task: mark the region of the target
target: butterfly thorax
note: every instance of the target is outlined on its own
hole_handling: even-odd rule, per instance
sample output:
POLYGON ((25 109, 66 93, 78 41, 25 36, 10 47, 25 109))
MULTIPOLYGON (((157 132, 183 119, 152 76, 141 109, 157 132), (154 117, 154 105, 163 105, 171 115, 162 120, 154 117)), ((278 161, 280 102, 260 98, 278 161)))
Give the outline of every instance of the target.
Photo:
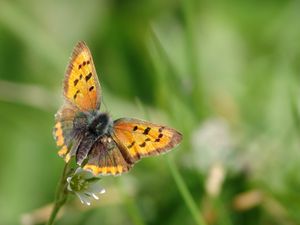
POLYGON ((89 112, 78 112, 74 120, 74 126, 75 130, 90 134, 97 138, 104 135, 105 134, 111 133, 113 125, 113 122, 107 113, 102 113, 98 111, 91 111, 89 112))
POLYGON ((87 127, 88 131, 94 134, 98 137, 102 136, 105 134, 110 133, 110 130, 111 132, 113 126, 113 122, 107 113, 102 113, 98 111, 93 111, 93 112, 88 114, 87 116, 87 120, 88 122, 87 127))

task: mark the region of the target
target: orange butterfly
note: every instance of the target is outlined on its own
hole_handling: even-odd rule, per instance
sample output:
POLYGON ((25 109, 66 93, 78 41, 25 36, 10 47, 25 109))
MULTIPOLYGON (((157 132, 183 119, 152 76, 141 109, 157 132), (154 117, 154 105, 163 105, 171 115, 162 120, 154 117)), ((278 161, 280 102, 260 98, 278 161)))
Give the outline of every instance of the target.
POLYGON ((182 136, 179 132, 171 128, 136 119, 127 118, 123 118, 113 121, 107 113, 100 113, 101 95, 101 89, 96 72, 91 54, 88 48, 84 42, 79 42, 74 49, 65 77, 64 84, 64 90, 65 102, 55 116, 56 122, 54 132, 56 143, 61 148, 58 153, 62 157, 68 162, 72 156, 75 156, 77 164, 90 171, 95 175, 114 175, 126 172, 141 158, 149 156, 156 155, 166 152, 181 142, 182 136))

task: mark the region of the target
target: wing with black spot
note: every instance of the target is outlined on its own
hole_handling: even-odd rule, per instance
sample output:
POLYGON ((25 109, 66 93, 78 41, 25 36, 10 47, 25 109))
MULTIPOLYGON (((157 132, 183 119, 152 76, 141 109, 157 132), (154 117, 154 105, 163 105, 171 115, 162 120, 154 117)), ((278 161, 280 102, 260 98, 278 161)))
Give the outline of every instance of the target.
POLYGON ((101 88, 99 83, 98 78, 93 61, 91 53, 87 46, 84 42, 79 42, 75 47, 72 54, 65 77, 64 84, 64 95, 66 99, 78 107, 82 111, 97 110, 100 108, 101 98, 101 88))
POLYGON ((67 163, 70 160, 71 156, 75 155, 78 146, 83 138, 84 132, 80 130, 80 126, 76 127, 77 121, 81 121, 80 115, 78 115, 78 108, 72 104, 67 101, 58 111, 55 116, 55 122, 56 120, 55 126, 53 131, 53 135, 56 141, 57 146, 61 148, 58 152, 59 156, 63 157, 67 163))
POLYGON ((90 171, 95 175, 118 175, 122 173, 126 172, 132 167, 132 163, 129 161, 127 161, 129 156, 123 155, 125 149, 120 149, 113 139, 109 136, 105 136, 97 140, 92 149, 88 155, 87 162, 83 168, 90 171))
POLYGON ((176 146, 180 143, 182 139, 182 135, 177 131, 171 128, 164 126, 136 119, 122 118, 114 121, 114 128, 113 126, 114 133, 113 137, 118 145, 123 149, 126 149, 130 156, 132 161, 136 161, 144 157, 156 155, 167 152, 176 146))

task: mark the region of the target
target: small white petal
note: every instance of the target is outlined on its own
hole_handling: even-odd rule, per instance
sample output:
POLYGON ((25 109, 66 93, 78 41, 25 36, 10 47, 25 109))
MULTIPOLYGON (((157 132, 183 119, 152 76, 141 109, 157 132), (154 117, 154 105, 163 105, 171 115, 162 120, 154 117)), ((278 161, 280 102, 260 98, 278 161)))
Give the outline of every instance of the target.
POLYGON ((83 193, 81 193, 75 192, 78 197, 80 200, 82 204, 90 205, 90 198, 83 193))
POLYGON ((101 185, 99 181, 91 183, 90 183, 88 188, 87 190, 88 192, 97 193, 104 193, 105 191, 103 187, 101 185))
POLYGON ((70 182, 67 187, 67 188, 69 191, 73 191, 71 187, 70 182))
POLYGON ((79 198, 81 203, 84 204, 85 203, 82 198, 78 195, 78 199, 79 198))
POLYGON ((92 192, 92 196, 97 200, 99 200, 99 197, 93 193, 92 192))

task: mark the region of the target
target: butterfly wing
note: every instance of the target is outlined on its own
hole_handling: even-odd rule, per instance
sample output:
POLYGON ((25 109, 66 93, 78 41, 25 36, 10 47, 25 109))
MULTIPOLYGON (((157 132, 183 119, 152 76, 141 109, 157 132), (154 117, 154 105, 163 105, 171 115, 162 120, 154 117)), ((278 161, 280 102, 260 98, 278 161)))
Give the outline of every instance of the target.
POLYGON ((118 175, 122 173, 126 172, 132 167, 131 163, 126 161, 127 156, 124 156, 125 151, 122 151, 125 149, 120 149, 113 139, 109 136, 105 136, 100 139, 94 144, 92 149, 89 153, 87 161, 83 168, 90 171, 95 175, 118 175))
POLYGON ((81 125, 86 122, 85 117, 80 115, 81 111, 97 110, 100 108, 101 100, 101 89, 96 72, 90 51, 84 42, 79 42, 74 49, 65 75, 64 84, 64 89, 65 103, 56 114, 55 118, 56 122, 54 130, 54 136, 56 140, 56 144, 61 148, 58 153, 62 157, 67 161, 75 154, 78 147, 83 138, 84 132, 80 130, 81 125), (78 127, 75 127, 77 123, 78 127))
POLYGON ((71 147, 74 149, 78 141, 79 144, 79 137, 74 130, 74 122, 78 109, 73 105, 67 102, 58 110, 58 111, 55 115, 55 121, 56 121, 53 133, 57 146, 61 148, 58 153, 59 155, 65 159, 65 161, 69 161, 71 154, 70 149, 71 151, 71 147))
POLYGON ((182 135, 177 131, 171 128, 136 119, 122 118, 114 121, 114 126, 113 128, 114 132, 113 136, 119 147, 126 150, 130 156, 132 163, 138 160, 141 158, 156 155, 167 152, 180 143, 182 139, 182 135))
POLYGON ((101 89, 93 61, 90 51, 87 46, 84 42, 79 42, 75 47, 72 54, 70 62, 66 72, 64 83, 64 94, 65 98, 76 106, 82 111, 94 110, 98 110, 100 108, 101 100, 101 89))
POLYGON ((133 164, 141 158, 149 156, 156 155, 166 152, 180 143, 182 136, 179 132, 171 128, 135 119, 129 119, 125 118, 114 121, 113 133, 112 136, 108 135, 101 138, 96 141, 88 155, 87 161, 83 168, 90 171, 95 175, 116 175, 129 171, 133 164))

